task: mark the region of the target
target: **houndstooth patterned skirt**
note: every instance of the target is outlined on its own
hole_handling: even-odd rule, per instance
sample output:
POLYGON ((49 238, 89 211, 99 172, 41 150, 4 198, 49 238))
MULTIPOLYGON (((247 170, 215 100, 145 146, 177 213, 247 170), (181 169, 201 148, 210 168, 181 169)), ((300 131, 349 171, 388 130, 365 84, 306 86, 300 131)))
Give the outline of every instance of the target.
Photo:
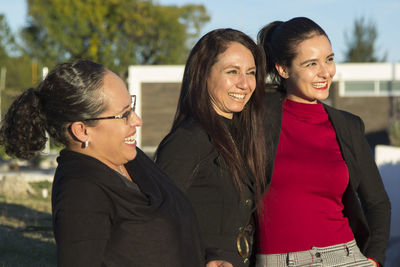
POLYGON ((295 267, 299 266, 322 267, 370 267, 374 266, 360 251, 354 239, 349 242, 326 247, 314 247, 310 250, 290 253, 274 254, 257 254, 256 259, 256 267, 286 267, 291 266, 295 267))

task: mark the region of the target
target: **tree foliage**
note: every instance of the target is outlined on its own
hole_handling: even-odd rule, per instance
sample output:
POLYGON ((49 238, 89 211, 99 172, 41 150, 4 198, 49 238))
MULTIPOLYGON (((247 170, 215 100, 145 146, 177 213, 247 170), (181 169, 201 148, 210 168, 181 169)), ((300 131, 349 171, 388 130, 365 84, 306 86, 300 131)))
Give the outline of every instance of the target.
POLYGON ((364 17, 362 17, 355 20, 353 29, 350 35, 345 32, 345 37, 347 45, 347 50, 345 54, 345 62, 379 62, 386 61, 386 54, 380 58, 377 54, 376 42, 378 35, 375 23, 371 21, 366 21, 364 17))
POLYGON ((32 76, 31 62, 29 58, 22 55, 18 55, 18 47, 15 41, 15 37, 6 20, 4 15, 0 14, 0 68, 4 71, 2 79, 5 79, 5 88, 0 93, 1 114, 3 115, 5 110, 7 109, 14 98, 25 89, 32 85, 32 76))
POLYGON ((187 45, 190 40, 198 36, 202 27, 210 19, 203 5, 163 6, 148 0, 27 0, 28 8, 28 26, 23 29, 22 34, 25 44, 25 52, 31 56, 37 58, 46 65, 50 67, 57 63, 75 58, 87 58, 103 64, 112 70, 122 74, 126 72, 128 66, 134 64, 178 64, 183 63, 187 55, 188 49, 187 45))
POLYGON ((14 50, 16 48, 15 43, 14 37, 4 15, 0 13, 0 62, 2 61, 4 62, 8 56, 9 52, 14 50))

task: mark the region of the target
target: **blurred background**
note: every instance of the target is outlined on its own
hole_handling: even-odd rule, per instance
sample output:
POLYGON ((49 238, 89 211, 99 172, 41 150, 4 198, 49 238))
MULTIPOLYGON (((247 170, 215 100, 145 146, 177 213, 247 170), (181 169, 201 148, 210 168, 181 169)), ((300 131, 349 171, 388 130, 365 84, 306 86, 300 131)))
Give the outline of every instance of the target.
MULTIPOLYGON (((58 63, 78 58, 87 58, 103 64, 126 80, 130 91, 138 95, 138 113, 142 116, 144 123, 139 136, 140 147, 151 156, 162 138, 169 130, 175 110, 185 61, 190 49, 199 38, 210 30, 227 27, 238 29, 255 39, 258 31, 265 25, 276 20, 284 21, 299 16, 309 17, 318 23, 327 33, 332 43, 338 70, 327 103, 333 106, 359 115, 365 122, 367 139, 375 156, 392 203, 393 216, 387 266, 400 266, 400 200, 397 192, 400 188, 400 61, 399 0, 299 0, 277 1, 253 0, 158 0, 0 0, 0 119, 8 108, 13 99, 27 88, 37 86, 47 72, 58 63)), ((60 148, 50 141, 45 150, 30 161, 21 161, 8 157, 0 146, 0 266, 55 266, 55 247, 51 226, 51 183, 56 165, 55 159, 60 148)))

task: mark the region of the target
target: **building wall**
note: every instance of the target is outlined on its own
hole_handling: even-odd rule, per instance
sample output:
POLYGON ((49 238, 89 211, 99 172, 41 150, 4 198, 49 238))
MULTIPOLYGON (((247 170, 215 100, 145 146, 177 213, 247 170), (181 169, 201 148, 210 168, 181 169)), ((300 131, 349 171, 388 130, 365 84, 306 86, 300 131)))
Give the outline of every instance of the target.
MULTIPOLYGON (((378 63, 359 64, 337 64, 337 73, 331 88, 330 96, 326 102, 336 108, 350 112, 361 117, 365 123, 367 138, 372 148, 377 144, 389 144, 387 132, 390 122, 394 115, 393 107, 400 108, 400 64, 378 63), (385 91, 384 83, 393 82, 393 88, 391 92, 385 91), (364 90, 363 83, 373 90, 364 90), (358 88, 351 87, 358 82, 358 88)), ((131 93, 137 95, 137 113, 143 118, 143 126, 138 129, 138 145, 148 154, 152 154, 162 139, 170 130, 178 101, 181 81, 183 74, 184 66, 130 66, 129 71, 129 89, 131 93)))
POLYGON ((180 83, 144 83, 142 86, 142 118, 143 122, 142 131, 142 142, 141 146, 154 151, 165 135, 167 135, 171 128, 177 105, 180 91, 180 83))
POLYGON ((328 104, 338 109, 350 112, 360 117, 364 121, 366 138, 373 150, 376 145, 384 144, 389 146, 390 142, 388 132, 390 125, 394 118, 399 118, 400 96, 340 96, 337 83, 334 83, 331 88, 330 96, 328 100, 328 104))
MULTIPOLYGON (((147 152, 155 151, 156 148, 161 141, 168 133, 171 128, 178 101, 180 89, 180 83, 142 83, 142 118, 143 122, 142 131, 142 140, 141 147, 145 148, 147 152)), ((379 138, 379 140, 370 140, 375 144, 386 144, 388 140, 386 135, 392 113, 390 109, 392 98, 387 96, 375 97, 343 97, 339 96, 338 88, 337 84, 333 84, 329 98, 326 102, 330 105, 338 109, 344 110, 359 116, 362 118, 365 124, 365 130, 367 135, 371 135, 373 139, 379 138)))
POLYGON ((332 86, 330 94, 331 94, 331 105, 338 109, 344 110, 359 116, 362 118, 365 124, 365 129, 366 133, 376 132, 379 131, 387 130, 389 124, 389 120, 391 116, 390 107, 391 97, 387 96, 367 97, 355 96, 357 97, 349 96, 344 97, 339 95, 337 86, 332 86))

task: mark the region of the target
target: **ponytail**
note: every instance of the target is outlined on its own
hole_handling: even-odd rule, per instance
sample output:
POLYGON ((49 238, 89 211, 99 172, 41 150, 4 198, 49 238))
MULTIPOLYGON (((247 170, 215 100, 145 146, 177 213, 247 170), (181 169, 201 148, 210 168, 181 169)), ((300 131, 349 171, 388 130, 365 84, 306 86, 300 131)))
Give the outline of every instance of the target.
POLYGON ((5 147, 5 152, 9 155, 24 159, 30 159, 37 151, 41 151, 44 147, 47 140, 45 132, 45 120, 41 113, 40 102, 37 91, 33 88, 30 88, 23 93, 13 102, 5 116, 0 129, 0 144, 5 147))
POLYGON ((274 51, 273 47, 273 34, 278 27, 284 22, 281 21, 275 21, 271 23, 262 28, 259 32, 257 36, 258 43, 261 45, 264 50, 267 59, 267 67, 266 69, 267 73, 272 73, 275 69, 275 63, 277 62, 278 58, 274 51))
POLYGON ((281 50, 277 49, 274 49, 275 42, 273 36, 279 26, 284 23, 281 21, 275 21, 263 27, 259 32, 257 36, 258 44, 263 48, 265 53, 268 60, 266 66, 267 77, 269 78, 272 84, 277 85, 283 85, 282 80, 275 67, 275 63, 279 63, 280 55, 276 54, 281 50))

